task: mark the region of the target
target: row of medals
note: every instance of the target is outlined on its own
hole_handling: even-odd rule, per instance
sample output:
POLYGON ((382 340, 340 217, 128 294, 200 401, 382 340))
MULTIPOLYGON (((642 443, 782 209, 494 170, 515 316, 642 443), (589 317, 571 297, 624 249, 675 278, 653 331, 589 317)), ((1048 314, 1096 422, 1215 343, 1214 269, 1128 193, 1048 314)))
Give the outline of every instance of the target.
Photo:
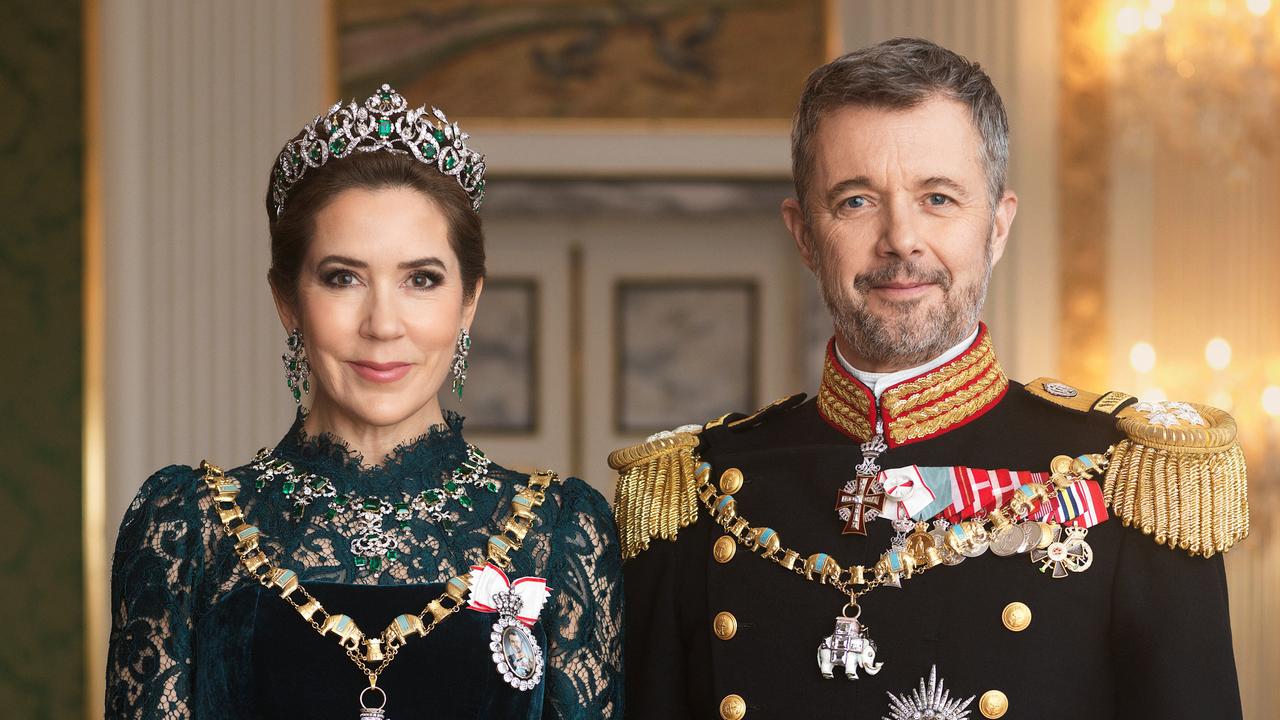
MULTIPOLYGON (((927 533, 945 565, 952 566, 960 564, 964 559, 977 557, 989 550, 995 555, 1003 557, 1029 552, 1031 561, 1042 564, 1040 570, 1060 579, 1066 577, 1069 572, 1083 572, 1092 562, 1092 552, 1084 538, 1087 532, 1084 528, 1071 527, 1066 529, 1067 537, 1061 538, 1062 526, 1033 520, 1007 524, 988 533, 982 523, 983 517, 974 517, 966 526, 965 539, 954 547, 945 540, 950 523, 942 518, 935 519, 933 529, 927 533)), ((865 535, 865 523, 879 517, 879 507, 869 505, 866 500, 873 495, 883 498, 884 490, 878 477, 882 469, 877 460, 888 447, 878 433, 860 446, 864 458, 856 469, 856 478, 841 488, 840 500, 853 498, 854 505, 838 502, 836 512, 849 529, 851 513, 862 513, 861 521, 853 524, 856 533, 865 535)), ((896 518, 891 520, 896 533, 891 543, 891 549, 900 551, 906 549, 908 533, 922 524, 908 518, 896 518)), ((885 585, 900 587, 900 583, 895 577, 885 585)), ((916 545, 913 554, 923 555, 924 549, 916 545)), ((919 530, 913 536, 923 533, 919 530)))
MULTIPOLYGON (((941 518, 935 519, 931 530, 928 522, 899 517, 891 520, 895 533, 890 549, 922 559, 931 549, 936 551, 943 565, 957 566, 967 558, 977 558, 989 550, 995 555, 1004 557, 1027 552, 1032 562, 1040 565, 1039 569, 1057 579, 1088 569, 1092 561, 1092 550, 1084 540, 1087 530, 1079 527, 1066 527, 1066 538, 1062 537, 1062 526, 1030 519, 1004 524, 987 532, 983 516, 960 522, 963 530, 948 541, 949 522, 941 518)), ((862 445, 863 460, 856 469, 856 479, 845 485, 840 494, 836 509, 838 517, 859 534, 865 535, 865 522, 879 518, 879 508, 865 502, 869 496, 884 494, 877 478, 881 469, 876 460, 886 448, 879 435, 862 445), (859 522, 849 523, 851 513, 859 513, 859 522)), ((867 627, 843 615, 836 620, 835 632, 820 645, 819 667, 825 677, 832 677, 830 666, 823 668, 822 647, 843 655, 834 665, 844 665, 849 679, 857 679, 856 669, 850 673, 847 662, 872 674, 878 672, 881 664, 875 662, 875 646, 866 633, 867 627)), ((901 588, 900 575, 891 573, 884 586, 901 588)), ((902 577, 910 577, 911 569, 902 572, 902 577)))

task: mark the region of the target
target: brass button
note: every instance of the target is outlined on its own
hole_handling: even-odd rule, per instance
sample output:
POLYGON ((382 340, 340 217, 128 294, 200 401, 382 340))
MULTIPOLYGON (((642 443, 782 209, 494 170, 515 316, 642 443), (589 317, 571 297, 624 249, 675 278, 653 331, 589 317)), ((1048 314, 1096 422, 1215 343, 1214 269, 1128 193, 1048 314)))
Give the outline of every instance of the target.
POLYGON ((716 561, 720 563, 727 563, 733 558, 736 552, 737 543, 733 537, 729 535, 724 535, 717 539, 713 546, 713 556, 716 561))
POLYGON ((722 611, 717 614, 713 621, 713 630, 716 636, 722 640, 731 640, 736 634, 738 624, 735 616, 731 613, 726 611, 722 611))
POLYGON ((1002 622, 1007 629, 1014 632, 1020 632, 1026 629, 1030 625, 1032 618, 1032 614, 1028 606, 1024 603, 1015 601, 1007 605, 1002 612, 1002 622))
POLYGON ((724 697, 719 706, 720 716, 723 720, 742 720, 746 714, 746 707, 744 699, 740 696, 736 694, 731 694, 724 697))
POLYGON ((738 492, 741 488, 743 484, 743 474, 738 468, 729 468, 722 473, 719 484, 722 492, 728 494, 733 494, 738 492))
POLYGON ((1006 714, 1008 707, 1008 700, 1005 694, 998 690, 989 690, 981 696, 979 703, 979 708, 982 715, 986 718, 994 719, 1002 717, 1006 714))

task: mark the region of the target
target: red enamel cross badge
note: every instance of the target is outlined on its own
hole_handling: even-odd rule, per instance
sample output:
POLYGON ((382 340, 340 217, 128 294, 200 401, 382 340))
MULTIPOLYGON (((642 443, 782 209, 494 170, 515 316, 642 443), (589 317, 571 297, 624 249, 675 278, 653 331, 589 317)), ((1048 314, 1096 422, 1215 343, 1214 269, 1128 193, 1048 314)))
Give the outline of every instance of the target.
POLYGON ((838 492, 835 508, 838 515, 845 523, 842 534, 850 534, 867 535, 866 522, 876 519, 883 508, 885 497, 882 489, 875 485, 876 476, 859 475, 850 481, 838 492))

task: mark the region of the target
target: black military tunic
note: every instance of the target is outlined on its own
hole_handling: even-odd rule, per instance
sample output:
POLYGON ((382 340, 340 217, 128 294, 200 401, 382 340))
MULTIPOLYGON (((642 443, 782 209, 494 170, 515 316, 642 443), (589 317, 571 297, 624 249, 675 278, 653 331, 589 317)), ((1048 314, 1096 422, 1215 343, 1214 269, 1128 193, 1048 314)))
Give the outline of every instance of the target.
MULTIPOLYGON (((1238 718, 1241 712, 1230 632, 1226 581, 1221 553, 1207 558, 1168 548, 1114 518, 1090 528, 1086 540, 1095 554, 1091 568, 1056 580, 1022 554, 1000 557, 989 552, 868 593, 861 601, 861 617, 883 669, 851 681, 837 668, 834 679, 821 678, 815 653, 848 599, 832 587, 803 579, 729 539, 713 550, 726 531, 700 506, 697 519, 671 540, 656 539, 625 564, 627 709, 630 718, 893 718, 887 694, 908 695, 935 671, 953 700, 974 697, 969 717, 1104 720, 1110 718, 1238 718)), ((784 546, 801 554, 827 552, 844 567, 860 563, 870 569, 889 547, 894 531, 886 519, 871 521, 866 536, 845 535, 833 509, 835 496, 862 458, 859 447, 875 417, 882 420, 889 448, 879 459, 883 468, 917 465, 1046 471, 1053 456, 1103 452, 1123 437, 1109 414, 1067 409, 1004 379, 983 331, 969 351, 926 376, 904 383, 916 398, 898 405, 916 412, 897 415, 885 408, 886 390, 879 409, 859 406, 858 392, 874 403, 871 393, 829 358, 818 399, 794 398, 753 417, 712 423, 699 434, 696 454, 711 465, 712 482, 728 469, 739 468, 745 481, 735 495, 739 515, 776 531, 784 546), (921 417, 943 420, 921 425, 921 417)), ((619 504, 619 523, 635 522, 619 504)))

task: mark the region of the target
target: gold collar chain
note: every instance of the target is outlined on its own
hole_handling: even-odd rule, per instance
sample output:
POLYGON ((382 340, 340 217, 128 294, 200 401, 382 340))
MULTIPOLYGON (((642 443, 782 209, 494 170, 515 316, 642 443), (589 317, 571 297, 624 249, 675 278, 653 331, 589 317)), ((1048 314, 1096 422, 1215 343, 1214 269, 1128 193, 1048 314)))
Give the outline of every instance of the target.
MULTIPOLYGON (((969 556, 998 534, 1010 531, 1037 508, 1077 481, 1096 477, 1106 470, 1112 450, 1104 454, 1094 454, 1073 458, 1061 454, 1051 461, 1051 484, 1031 483, 1018 487, 1010 500, 984 517, 963 521, 948 527, 941 542, 927 531, 927 522, 918 522, 902 548, 893 548, 883 553, 874 566, 853 565, 844 569, 827 553, 814 553, 803 559, 800 553, 782 546, 779 534, 770 527, 755 527, 738 512, 737 501, 729 491, 742 488, 742 472, 736 468, 728 468, 721 474, 720 493, 710 479, 711 465, 700 461, 695 474, 698 496, 714 520, 740 544, 807 580, 831 586, 849 597, 849 610, 858 608, 858 598, 883 585, 900 586, 901 582, 943 563, 944 553, 954 553, 969 556)), ((1056 533, 1043 533, 1037 548, 1048 547, 1054 540, 1056 533)))
MULTIPOLYGON (((238 480, 226 476, 220 468, 205 461, 201 463, 206 486, 212 495, 215 509, 226 533, 235 540, 234 548, 242 567, 265 588, 278 591, 322 637, 332 632, 348 656, 369 679, 371 689, 377 689, 377 678, 396 656, 400 648, 414 635, 425 637, 442 621, 462 608, 471 584, 470 572, 451 578, 446 583, 445 591, 415 615, 403 614, 394 619, 378 637, 367 637, 352 618, 344 614, 331 614, 300 584, 296 572, 274 565, 260 548, 261 533, 257 527, 247 523, 236 498, 241 488, 238 480)), ((530 476, 528 486, 518 491, 511 501, 511 510, 498 532, 488 538, 486 552, 487 560, 503 570, 509 569, 512 554, 520 550, 525 537, 536 520, 535 510, 545 501, 545 490, 558 478, 555 472, 539 472, 530 476)))

